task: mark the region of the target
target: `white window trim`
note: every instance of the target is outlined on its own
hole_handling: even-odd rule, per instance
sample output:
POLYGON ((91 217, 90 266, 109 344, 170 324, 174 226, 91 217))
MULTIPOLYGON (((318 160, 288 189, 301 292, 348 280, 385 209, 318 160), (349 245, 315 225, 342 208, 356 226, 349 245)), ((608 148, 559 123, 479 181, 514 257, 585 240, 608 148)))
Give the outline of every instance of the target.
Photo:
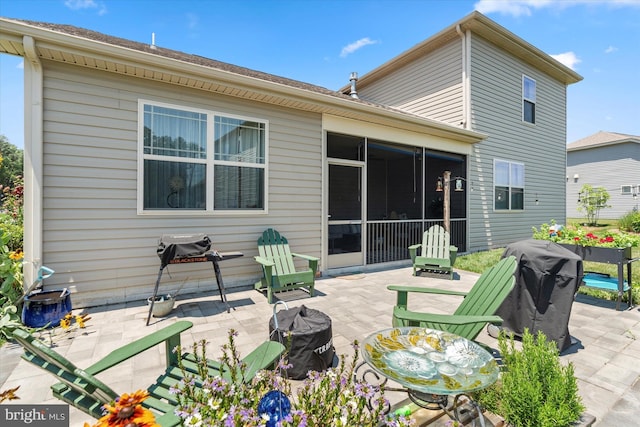
POLYGON ((536 115, 537 109, 537 104, 536 99, 532 100, 526 97, 525 96, 525 81, 528 79, 534 83, 535 95, 537 100, 537 81, 534 79, 524 74, 522 76, 522 89, 521 114, 521 118, 522 122, 526 124, 535 126, 536 122, 537 114, 536 115), (534 106, 534 121, 532 122, 525 120, 525 101, 531 102, 534 106))
POLYGON ((498 213, 517 212, 523 212, 525 209, 524 201, 526 200, 525 196, 526 190, 526 185, 524 185, 522 187, 518 187, 510 185, 508 186, 509 190, 509 195, 511 192, 511 188, 522 188, 523 192, 523 205, 522 209, 512 209, 511 204, 512 201, 510 197, 509 209, 496 209, 495 201, 497 196, 496 195, 496 162, 501 162, 508 163, 510 169, 513 164, 521 165, 523 170, 523 180, 526 184, 526 171, 525 163, 516 161, 506 160, 507 159, 494 158, 493 163, 493 198, 492 203, 493 207, 493 211, 498 213))
POLYGON ((621 185, 620 190, 620 194, 623 195, 632 195, 633 191, 633 186, 631 185, 621 185))
MULTIPOLYGON (((269 198, 269 166, 268 162, 269 156, 269 120, 212 110, 191 107, 146 99, 138 99, 137 148, 137 214, 148 216, 186 216, 190 217, 213 216, 264 215, 268 214, 269 198), (164 156, 144 155, 144 105, 151 105, 199 113, 207 115, 207 158, 202 162, 206 163, 207 171, 211 171, 207 176, 206 210, 144 210, 144 159, 164 156), (251 164, 251 167, 264 168, 264 209, 235 209, 213 210, 214 199, 213 190, 208 190, 214 188, 214 176, 213 172, 214 164, 218 162, 233 166, 247 166, 246 162, 214 161, 214 116, 222 116, 228 118, 264 123, 265 145, 264 164, 251 164)), ((189 162, 199 162, 195 158, 189 162)))

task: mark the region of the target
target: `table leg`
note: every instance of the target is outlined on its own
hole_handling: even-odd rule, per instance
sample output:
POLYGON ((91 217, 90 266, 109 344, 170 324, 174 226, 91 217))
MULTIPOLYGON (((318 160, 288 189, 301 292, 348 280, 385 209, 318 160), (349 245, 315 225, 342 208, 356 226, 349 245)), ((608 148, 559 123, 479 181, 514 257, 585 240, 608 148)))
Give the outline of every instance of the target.
POLYGON ((222 301, 225 305, 227 309, 227 313, 230 313, 231 308, 228 303, 226 298, 224 285, 220 269, 217 260, 213 259, 212 262, 214 269, 217 283, 220 295, 222 301))
MULTIPOLYGON (((402 391, 404 390, 387 387, 386 386, 388 379, 380 375, 372 369, 369 366, 366 362, 362 361, 356 367, 353 375, 355 380, 368 383, 378 387, 378 388, 383 387, 385 391, 402 391)), ((369 410, 372 410, 374 402, 380 397, 380 393, 378 392, 369 398, 367 404, 369 410)), ((391 411, 391 404, 387 401, 384 413, 387 414, 391 411)))
POLYGON ((152 313, 155 301, 159 287, 160 282, 163 272, 164 267, 160 267, 157 279, 152 296, 146 323, 146 326, 148 326, 152 313))
POLYGON ((464 414, 468 412, 468 408, 465 408, 464 402, 460 402, 459 400, 462 396, 467 398, 466 404, 467 402, 473 409, 476 412, 470 416, 472 422, 470 426, 475 427, 476 425, 476 419, 479 420, 480 427, 485 427, 485 421, 483 413, 478 403, 474 401, 471 397, 465 394, 460 394, 455 396, 453 405, 454 419, 462 423, 463 421, 464 414))

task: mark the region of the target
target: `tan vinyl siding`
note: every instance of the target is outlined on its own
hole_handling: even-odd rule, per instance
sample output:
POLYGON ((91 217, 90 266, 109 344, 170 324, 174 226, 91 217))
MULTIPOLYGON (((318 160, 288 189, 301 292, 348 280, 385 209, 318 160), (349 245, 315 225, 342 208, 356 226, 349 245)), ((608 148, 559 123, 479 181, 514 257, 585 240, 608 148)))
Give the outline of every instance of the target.
MULTIPOLYGON (((321 222, 321 115, 241 101, 235 98, 166 85, 53 63, 44 63, 44 210, 43 263, 57 271, 46 283, 47 288, 75 286, 74 307, 144 299, 152 293, 159 267, 156 249, 158 239, 162 234, 203 232, 211 236, 214 248, 223 251, 242 251, 245 257, 220 263, 226 288, 251 284, 258 279, 260 271, 252 256, 257 255, 256 240, 265 228, 273 226, 285 235, 297 252, 320 256, 321 222), (269 120, 268 199, 268 214, 237 213, 203 216, 137 215, 137 139, 138 99, 142 99, 269 120)), ((213 291, 211 298, 218 301, 214 272, 210 263, 169 266, 172 278, 164 273, 161 290, 175 290, 184 279, 188 280, 182 293, 197 291, 213 291)))
POLYGON ((399 108, 412 113, 451 124, 459 127, 463 119, 462 112, 462 65, 461 40, 454 40, 441 49, 430 53, 371 84, 358 89, 359 96, 363 99, 399 108))
POLYGON ((470 174, 474 188, 470 193, 469 213, 471 226, 469 232, 471 251, 491 247, 502 247, 509 243, 531 237, 532 227, 554 219, 563 223, 565 215, 565 170, 566 86, 533 68, 475 35, 472 38, 471 73, 471 115, 473 130, 488 134, 489 138, 474 146, 474 154, 470 158, 470 174), (524 211, 494 211, 493 186, 493 162, 496 158, 525 164, 525 190, 524 211), (536 81, 536 125, 522 122, 522 77, 523 73, 536 81))

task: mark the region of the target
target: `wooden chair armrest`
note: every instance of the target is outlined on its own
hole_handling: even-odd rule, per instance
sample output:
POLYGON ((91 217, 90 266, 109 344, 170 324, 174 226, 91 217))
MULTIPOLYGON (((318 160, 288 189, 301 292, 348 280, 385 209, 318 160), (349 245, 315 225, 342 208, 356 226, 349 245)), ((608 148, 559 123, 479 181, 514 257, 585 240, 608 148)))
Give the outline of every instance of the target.
POLYGON ((295 253, 291 253, 292 256, 297 257, 310 261, 319 261, 319 258, 312 256, 301 254, 295 253))
POLYGON ((179 321, 175 323, 123 346, 113 351, 99 361, 84 370, 88 373, 94 375, 112 367, 142 352, 162 343, 166 343, 167 347, 167 364, 169 365, 171 361, 178 361, 173 349, 176 345, 180 345, 180 334, 194 325, 189 321, 179 321))
POLYGON ((469 293, 461 291, 457 291, 446 289, 433 288, 398 285, 388 285, 387 288, 389 290, 399 292, 413 292, 420 293, 439 294, 450 295, 465 296, 469 293))
POLYGON ((462 325, 478 323, 483 323, 502 324, 503 320, 500 316, 494 315, 451 315, 429 314, 428 317, 429 317, 428 321, 430 322, 445 323, 453 325, 462 325))
POLYGON ((422 313, 414 312, 399 308, 394 309, 394 316, 404 319, 420 322, 445 324, 450 325, 462 325, 482 323, 502 324, 503 320, 500 316, 494 315, 456 315, 444 314, 422 313))
POLYGON ((284 345, 276 341, 265 341, 241 360, 246 364, 246 369, 243 373, 245 382, 250 382, 255 376, 258 371, 269 368, 275 365, 280 357, 286 350, 284 345))
POLYGON ((265 266, 270 267, 274 266, 275 264, 275 263, 265 258, 258 256, 254 256, 255 261, 265 266))
POLYGON ((416 244, 409 246, 408 250, 416 250, 421 247, 421 244, 416 244))
POLYGON ((319 258, 307 255, 295 253, 291 253, 292 257, 297 257, 308 261, 308 265, 309 267, 313 272, 315 274, 318 268, 318 266, 319 258))

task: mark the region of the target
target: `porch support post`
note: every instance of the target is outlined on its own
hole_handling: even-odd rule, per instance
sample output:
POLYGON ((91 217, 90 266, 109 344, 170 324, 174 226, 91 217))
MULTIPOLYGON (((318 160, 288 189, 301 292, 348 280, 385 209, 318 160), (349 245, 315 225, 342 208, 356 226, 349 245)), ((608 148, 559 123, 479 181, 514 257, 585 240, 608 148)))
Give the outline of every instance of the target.
POLYGON ((450 232, 450 181, 451 171, 444 171, 443 175, 444 187, 443 213, 443 221, 444 227, 447 232, 450 232))

